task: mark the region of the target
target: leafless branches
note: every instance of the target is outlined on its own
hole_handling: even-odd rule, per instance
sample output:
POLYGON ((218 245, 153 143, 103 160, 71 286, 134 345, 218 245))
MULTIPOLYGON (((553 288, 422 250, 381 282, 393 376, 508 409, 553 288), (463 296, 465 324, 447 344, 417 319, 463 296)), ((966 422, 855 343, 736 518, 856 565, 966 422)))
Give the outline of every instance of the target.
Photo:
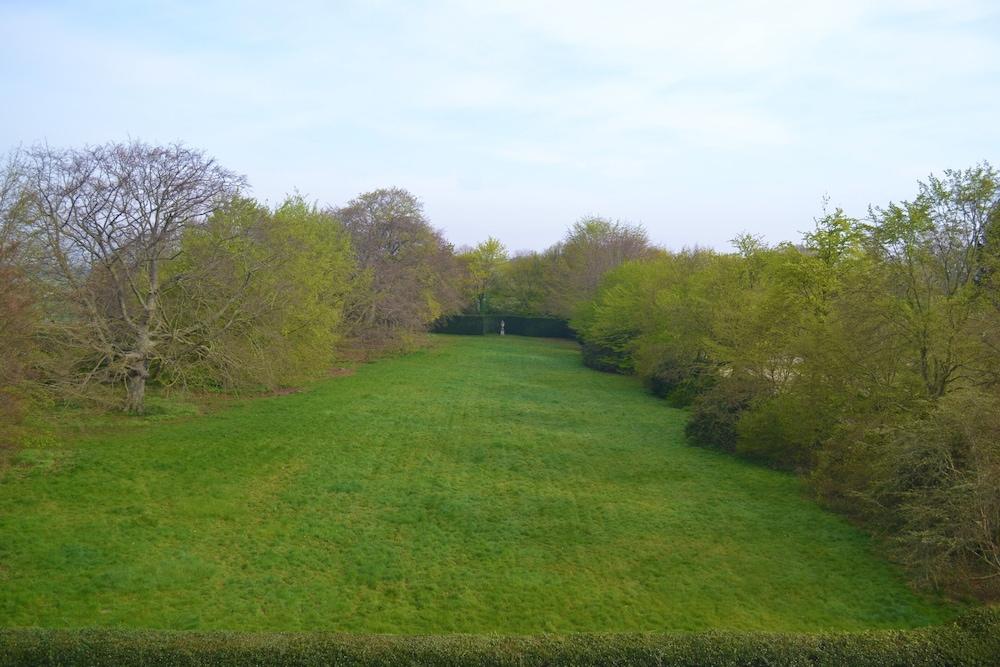
POLYGON ((160 344, 169 334, 161 309, 161 281, 164 264, 177 256, 181 234, 190 226, 203 224, 208 215, 239 192, 245 181, 198 151, 177 144, 164 147, 132 142, 104 145, 77 150, 60 150, 41 145, 25 152, 23 181, 29 222, 45 241, 51 274, 74 306, 78 317, 53 321, 70 346, 82 351, 90 370, 83 374, 84 381, 96 376, 125 382, 127 389, 126 409, 133 412, 142 412, 146 380, 160 344))

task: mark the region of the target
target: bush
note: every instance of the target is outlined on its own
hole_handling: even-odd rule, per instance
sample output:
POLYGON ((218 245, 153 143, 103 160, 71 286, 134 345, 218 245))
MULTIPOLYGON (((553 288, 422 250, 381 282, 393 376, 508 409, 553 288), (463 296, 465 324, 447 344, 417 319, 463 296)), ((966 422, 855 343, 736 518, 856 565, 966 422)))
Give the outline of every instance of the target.
POLYGON ((750 407, 754 399, 763 393, 761 387, 751 380, 726 378, 695 399, 692 404, 691 416, 685 428, 686 435, 696 444, 731 452, 736 452, 738 437, 737 426, 742 416, 750 407))
POLYGON ((1000 397, 982 391, 968 390, 951 394, 940 400, 928 415, 902 424, 890 430, 878 458, 870 462, 872 479, 866 497, 881 510, 872 520, 891 537, 897 558, 905 563, 920 580, 937 585, 944 584, 993 599, 1000 599, 1000 397))
POLYGON ((736 452, 741 456, 758 461, 779 469, 804 472, 812 468, 814 455, 828 429, 828 421, 821 405, 814 404, 806 394, 787 392, 756 403, 752 409, 742 414, 736 427, 738 434, 736 452))
POLYGON ((270 633, 197 633, 146 631, 13 629, 0 631, 0 666, 12 665, 213 665, 505 665, 820 665, 925 666, 995 665, 1000 651, 1000 611, 984 609, 968 614, 952 624, 906 631, 804 634, 713 632, 689 634, 586 634, 507 637, 462 635, 413 637, 377 635, 270 633))
POLYGON ((671 406, 681 408, 691 406, 698 396, 707 392, 716 384, 718 378, 705 364, 693 363, 684 364, 672 360, 662 361, 648 375, 645 379, 650 392, 659 397, 665 399, 671 406))
POLYGON ((626 372, 629 365, 627 355, 612 348, 585 340, 581 346, 582 363, 588 367, 602 372, 619 373, 626 372))

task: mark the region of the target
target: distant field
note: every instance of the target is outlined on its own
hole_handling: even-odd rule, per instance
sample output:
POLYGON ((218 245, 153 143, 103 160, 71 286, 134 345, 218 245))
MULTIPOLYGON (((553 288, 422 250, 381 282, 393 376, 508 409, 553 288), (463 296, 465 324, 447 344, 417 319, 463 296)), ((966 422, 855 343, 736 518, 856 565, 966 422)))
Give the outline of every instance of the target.
POLYGON ((170 629, 333 630, 398 633, 689 630, 712 628, 794 630, 906 627, 936 623, 955 611, 909 592, 897 570, 876 556, 866 536, 801 496, 796 479, 683 444, 684 414, 645 394, 634 380, 584 369, 571 343, 509 337, 436 337, 433 349, 360 367, 355 375, 333 378, 304 393, 245 402, 207 416, 134 420, 135 427, 23 452, 35 465, 8 471, 0 482, 0 625, 153 627, 170 629))

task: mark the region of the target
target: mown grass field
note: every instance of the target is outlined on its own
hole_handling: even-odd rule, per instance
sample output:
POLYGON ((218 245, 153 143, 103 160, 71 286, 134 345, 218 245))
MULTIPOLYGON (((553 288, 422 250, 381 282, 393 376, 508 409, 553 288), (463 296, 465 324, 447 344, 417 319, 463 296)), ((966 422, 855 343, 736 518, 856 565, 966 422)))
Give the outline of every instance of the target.
POLYGON ((332 378, 303 393, 243 402, 205 416, 133 419, 131 425, 25 451, 0 483, 0 626, 110 626, 178 629, 331 630, 397 633, 692 630, 710 628, 799 630, 907 627, 940 622, 956 610, 910 593, 897 569, 878 558, 866 536, 804 498, 795 479, 683 443, 684 414, 647 395, 633 379, 585 370, 572 343, 508 337, 436 337, 432 349, 363 366, 352 376, 332 378))

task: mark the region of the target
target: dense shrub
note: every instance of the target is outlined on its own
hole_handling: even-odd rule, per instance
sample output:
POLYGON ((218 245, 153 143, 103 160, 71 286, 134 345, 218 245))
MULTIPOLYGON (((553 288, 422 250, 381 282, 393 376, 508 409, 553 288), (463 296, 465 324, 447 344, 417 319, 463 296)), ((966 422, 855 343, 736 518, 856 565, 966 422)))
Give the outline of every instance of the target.
POLYGON ((488 316, 478 315, 454 315, 446 318, 442 318, 435 322, 431 330, 434 333, 441 333, 459 335, 486 335, 486 326, 489 320, 488 316))
POLYGON ((874 468, 874 481, 865 492, 874 507, 889 509, 872 514, 871 520, 891 535, 896 556, 921 578, 932 583, 944 583, 1000 597, 1000 396, 982 391, 967 391, 947 396, 941 400, 929 414, 898 426, 887 433, 883 446, 869 462, 874 468))
POLYGON ((962 666, 994 666, 1000 651, 1000 612, 986 609, 968 615, 949 625, 907 631, 801 634, 714 632, 687 634, 587 634, 508 637, 455 635, 412 637, 383 635, 200 633, 98 630, 0 630, 0 665, 126 666, 133 665, 268 665, 285 666, 332 665, 685 665, 696 666, 778 665, 962 666))
POLYGON ((590 368, 604 372, 618 373, 626 372, 629 366, 628 357, 622 352, 608 346, 590 341, 584 341, 581 345, 582 364, 590 368))
POLYGON ((686 435, 696 444, 735 453, 739 436, 737 428, 741 418, 761 391, 758 384, 748 380, 726 379, 697 397, 692 404, 690 418, 685 428, 686 435))
POLYGON ((719 377, 707 364, 697 362, 684 364, 672 359, 667 359, 646 374, 646 382, 650 392, 659 397, 666 399, 669 404, 675 407, 689 407, 697 397, 707 392, 718 383, 719 377))
POLYGON ((741 456, 759 461, 776 468, 800 471, 807 471, 813 467, 815 454, 821 444, 829 435, 834 425, 831 418, 835 418, 837 413, 831 409, 833 399, 825 396, 814 387, 812 392, 805 389, 778 394, 756 402, 751 409, 742 414, 737 425, 738 440, 736 450, 741 456))

